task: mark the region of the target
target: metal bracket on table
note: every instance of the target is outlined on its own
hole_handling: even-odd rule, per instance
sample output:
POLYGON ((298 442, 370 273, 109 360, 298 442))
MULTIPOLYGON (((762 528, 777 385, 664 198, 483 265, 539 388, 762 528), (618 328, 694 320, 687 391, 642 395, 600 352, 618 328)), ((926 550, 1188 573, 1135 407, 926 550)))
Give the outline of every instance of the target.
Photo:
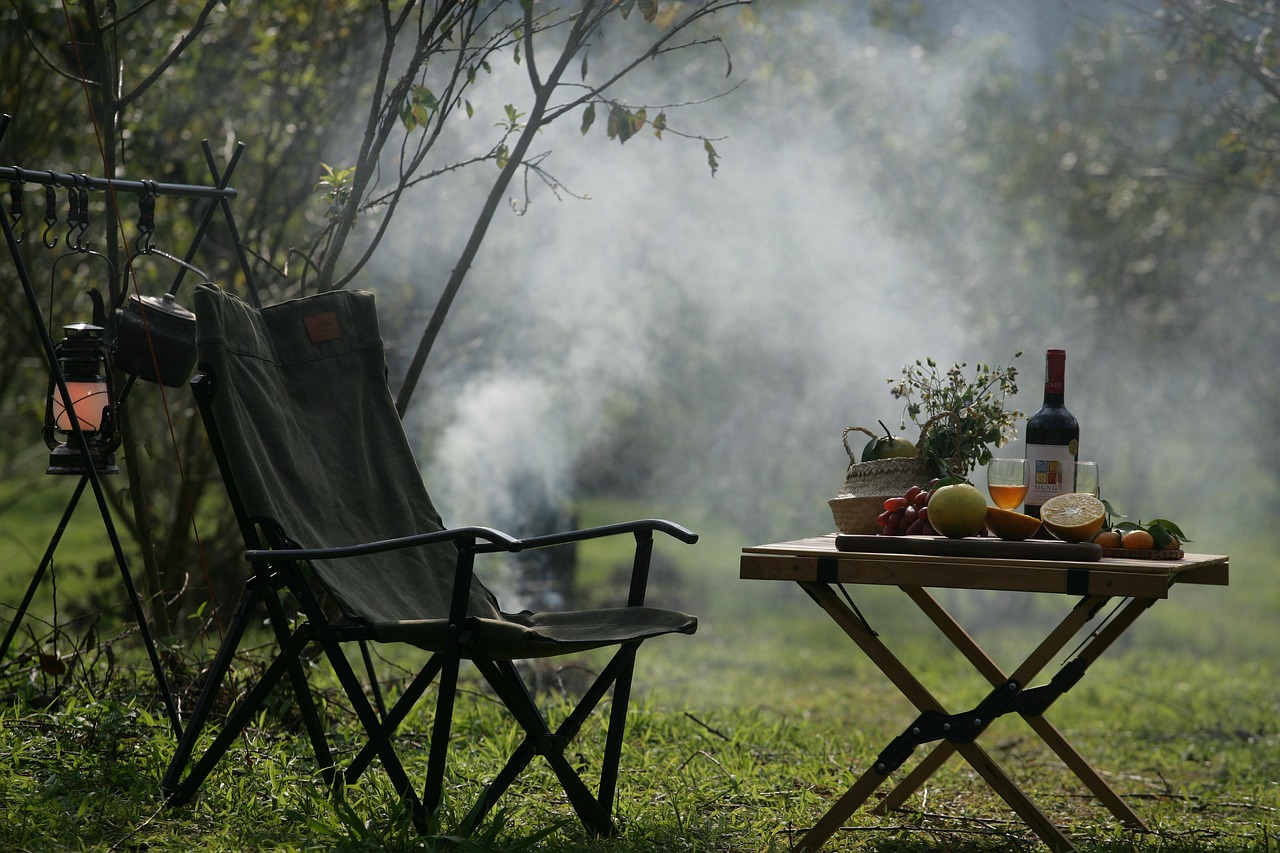
POLYGON ((1020 694, 1021 685, 1012 679, 993 689, 991 693, 971 711, 954 714, 945 714, 927 709, 900 735, 893 740, 877 758, 873 768, 882 775, 888 775, 898 768, 913 753, 916 746, 944 739, 956 743, 970 743, 996 718, 1009 712, 1020 694))
POLYGON ((973 710, 965 713, 945 714, 934 711, 925 711, 879 755, 874 766, 879 773, 887 775, 897 769, 919 745, 945 739, 955 743, 971 743, 995 718, 1015 712, 1026 717, 1040 717, 1053 703, 1081 680, 1089 664, 1082 658, 1076 658, 1063 666, 1048 683, 1022 691, 1012 679, 997 687, 973 710))
POLYGON ((1027 717, 1034 717, 1042 715, 1052 703, 1074 686, 1084 675, 1088 665, 1087 661, 1078 657, 1065 664, 1061 668, 1048 683, 1022 692, 1007 712, 1016 712, 1027 717))

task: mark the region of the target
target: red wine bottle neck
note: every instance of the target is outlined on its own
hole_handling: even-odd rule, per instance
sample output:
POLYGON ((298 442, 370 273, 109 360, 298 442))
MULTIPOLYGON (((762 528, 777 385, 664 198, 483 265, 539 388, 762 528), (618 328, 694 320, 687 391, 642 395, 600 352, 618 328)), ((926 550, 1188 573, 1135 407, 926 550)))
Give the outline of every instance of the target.
POLYGON ((1063 408, 1065 393, 1065 354, 1063 350, 1052 349, 1047 352, 1044 393, 1044 408, 1063 408))

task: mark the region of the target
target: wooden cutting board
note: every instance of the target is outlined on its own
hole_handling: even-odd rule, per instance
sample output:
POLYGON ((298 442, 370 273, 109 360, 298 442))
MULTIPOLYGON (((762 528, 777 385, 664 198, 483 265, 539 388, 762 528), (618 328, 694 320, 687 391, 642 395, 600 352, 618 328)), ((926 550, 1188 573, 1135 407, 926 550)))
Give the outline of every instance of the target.
POLYGON ((836 549, 846 552, 880 553, 1015 559, 1031 559, 1091 562, 1101 560, 1104 550, 1094 543, 1072 543, 1044 540, 1009 541, 991 537, 975 537, 954 539, 938 536, 898 536, 838 534, 836 538, 836 549))

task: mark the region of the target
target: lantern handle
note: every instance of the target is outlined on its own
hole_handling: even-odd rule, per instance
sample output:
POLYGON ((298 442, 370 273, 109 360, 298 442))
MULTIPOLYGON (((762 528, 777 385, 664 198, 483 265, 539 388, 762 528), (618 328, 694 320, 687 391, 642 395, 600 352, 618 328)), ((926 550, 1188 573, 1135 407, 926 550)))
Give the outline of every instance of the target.
POLYGON ((86 255, 99 258, 108 266, 112 282, 116 281, 116 267, 109 257, 102 253, 87 247, 87 244, 82 244, 81 248, 73 248, 60 254, 54 261, 50 273, 50 281, 51 291, 57 284, 57 268, 62 261, 70 257, 82 257, 86 255))

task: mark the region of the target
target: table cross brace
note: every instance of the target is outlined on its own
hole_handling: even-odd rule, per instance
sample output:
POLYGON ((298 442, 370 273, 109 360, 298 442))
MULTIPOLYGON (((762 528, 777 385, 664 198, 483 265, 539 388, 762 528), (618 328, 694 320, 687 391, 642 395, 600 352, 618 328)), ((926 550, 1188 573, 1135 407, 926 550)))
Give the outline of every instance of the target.
POLYGON ((901 766, 920 744, 943 740, 958 744, 972 742, 996 718, 1010 712, 1020 693, 1020 684, 1014 680, 1009 680, 995 688, 983 701, 970 711, 948 714, 930 709, 921 712, 917 719, 880 754, 873 766, 876 771, 886 776, 901 766))

